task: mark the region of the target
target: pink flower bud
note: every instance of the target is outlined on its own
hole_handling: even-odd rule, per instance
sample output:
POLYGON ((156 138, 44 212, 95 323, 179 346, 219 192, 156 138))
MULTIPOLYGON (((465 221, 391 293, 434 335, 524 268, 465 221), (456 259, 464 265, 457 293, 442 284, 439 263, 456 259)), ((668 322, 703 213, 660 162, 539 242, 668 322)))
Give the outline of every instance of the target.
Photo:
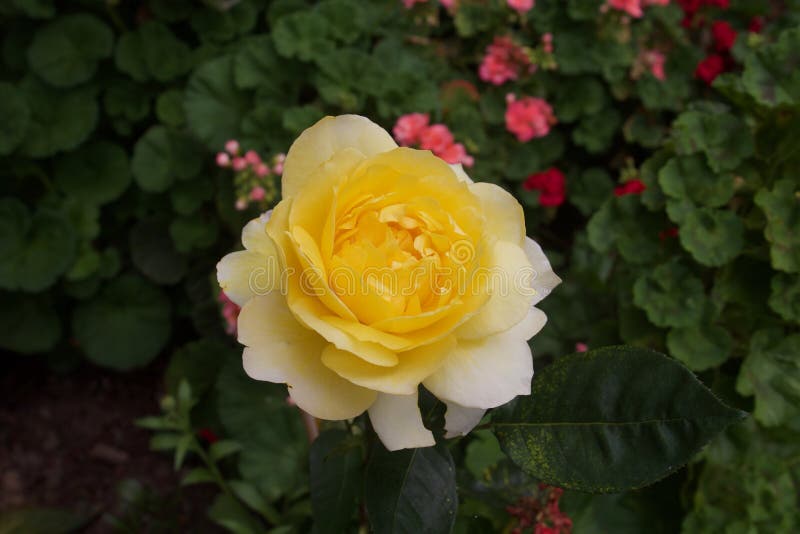
POLYGON ((238 172, 244 170, 247 166, 247 162, 245 158, 239 157, 235 157, 233 160, 232 165, 233 169, 238 172))
POLYGON ((269 168, 266 164, 262 163, 258 163, 254 168, 255 174, 259 177, 264 177, 268 175, 270 171, 269 172, 269 168))
POLYGON ((246 200, 241 198, 236 200, 235 206, 236 210, 241 211, 242 211, 246 209, 248 204, 246 200))
POLYGON ((219 152, 216 156, 216 164, 220 167, 226 167, 230 166, 231 161, 229 155, 225 152, 219 152))
POLYGON ((255 166, 261 163, 261 158, 254 150, 250 150, 245 153, 244 158, 250 165, 255 166))
POLYGON ((266 192, 263 187, 257 186, 252 189, 250 193, 249 198, 254 201, 260 201, 264 199, 266 195, 266 192))
POLYGON ((588 347, 587 343, 579 342, 575 344, 575 351, 578 352, 584 352, 588 351, 588 347))
POLYGON ((240 147, 238 141, 232 139, 232 140, 227 141, 225 144, 225 150, 231 154, 231 155, 235 155, 238 154, 240 147))

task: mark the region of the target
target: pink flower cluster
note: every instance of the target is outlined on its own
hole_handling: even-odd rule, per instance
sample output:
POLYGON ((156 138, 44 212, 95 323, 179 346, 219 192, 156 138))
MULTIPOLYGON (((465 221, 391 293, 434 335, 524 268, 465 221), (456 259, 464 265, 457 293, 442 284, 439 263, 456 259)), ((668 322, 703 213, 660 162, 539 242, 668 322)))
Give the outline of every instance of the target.
POLYGON ((550 105, 543 98, 529 97, 524 97, 517 99, 515 95, 509 93, 506 97, 507 107, 505 114, 505 121, 507 130, 514 134, 520 142, 526 142, 532 139, 546 136, 549 132, 552 125, 556 124, 557 120, 550 105))
POLYGON ((631 78, 638 79, 644 72, 649 71, 657 80, 664 81, 666 78, 665 68, 666 58, 663 52, 653 49, 642 49, 631 70, 631 78))
POLYGON ((539 493, 534 496, 525 496, 519 499, 515 505, 506 507, 507 513, 517 520, 517 525, 511 530, 511 534, 522 534, 532 527, 533 534, 570 534, 572 530, 572 521, 565 513, 560 510, 559 501, 563 493, 563 489, 545 484, 539 484, 539 493))
POLYGON ((509 37, 496 37, 491 45, 487 47, 485 55, 479 68, 479 76, 484 81, 499 86, 509 80, 516 80, 521 74, 534 72, 535 68, 523 47, 519 46, 509 37))
POLYGON ((445 124, 429 124, 429 115, 421 113, 411 113, 399 117, 393 129, 394 137, 399 144, 405 146, 419 145, 421 149, 431 151, 449 164, 462 164, 470 168, 474 163, 474 158, 468 155, 463 144, 455 142, 454 137, 445 124))
POLYGON ((217 153, 216 158, 217 165, 222 168, 230 168, 236 172, 235 185, 237 193, 236 208, 243 211, 252 202, 260 204, 262 208, 273 200, 276 194, 276 187, 272 176, 281 175, 283 168, 284 154, 279 154, 273 158, 271 169, 261 158, 258 153, 252 150, 240 155, 241 147, 237 140, 232 139, 226 142, 224 151, 217 153))
POLYGON ((237 324, 238 318, 241 308, 227 297, 227 295, 221 290, 218 296, 218 300, 222 305, 221 312, 226 324, 226 333, 235 336, 237 331, 237 324))
POLYGON ((523 14, 527 12, 533 8, 535 4, 535 0, 507 0, 508 6, 516 11, 521 14, 523 14))
POLYGON ((669 4, 670 0, 607 0, 606 9, 611 8, 625 13, 634 18, 641 18, 644 14, 644 8, 653 5, 657 5, 664 6, 669 4))

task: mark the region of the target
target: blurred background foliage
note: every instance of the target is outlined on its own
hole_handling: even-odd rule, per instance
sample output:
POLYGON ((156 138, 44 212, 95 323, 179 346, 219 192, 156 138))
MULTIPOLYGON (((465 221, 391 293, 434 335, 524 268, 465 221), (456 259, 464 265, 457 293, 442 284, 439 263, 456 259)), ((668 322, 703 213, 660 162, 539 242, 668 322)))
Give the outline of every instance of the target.
MULTIPOLYGON (((525 208, 528 232, 542 244, 564 282, 542 305, 550 324, 531 341, 538 368, 578 347, 623 343, 659 349, 684 363, 724 400, 754 415, 713 442, 689 467, 653 487, 621 495, 592 496, 567 492, 561 502, 578 532, 796 532, 800 527, 800 229, 800 2, 757 0, 706 2, 686 21, 688 1, 648 6, 643 17, 632 19, 597 0, 538 0, 531 11, 519 13, 500 0, 462 0, 446 8, 433 1, 406 7, 401 1, 207 0, 10 0, 1 3, 2 51, 0 58, 0 347, 9 352, 7 366, 19 358, 41 358, 60 373, 78 370, 85 360, 120 373, 166 359, 164 414, 140 422, 155 431, 152 447, 174 451, 176 468, 189 461, 186 483, 217 483, 220 492, 208 514, 216 523, 234 532, 307 532, 311 523, 309 449, 303 423, 281 386, 251 381, 242 371, 236 342, 224 329, 214 275, 216 261, 237 245, 241 227, 261 210, 236 208, 237 193, 231 171, 215 165, 214 156, 230 138, 267 158, 285 151, 302 130, 327 114, 359 113, 390 129, 399 116, 418 111, 447 126, 476 162, 468 172, 474 179, 501 184, 516 194, 525 208), (538 70, 498 86, 479 79, 478 66, 496 36, 508 36, 525 48, 538 70), (558 121, 546 135, 523 143, 505 129, 506 94, 547 99, 558 121), (697 66, 716 52, 711 21, 728 21, 737 36, 712 84, 697 66), (553 166, 565 174, 565 201, 544 206, 528 178, 553 166), (664 54, 664 78, 635 72, 642 49, 664 54), (552 54, 542 54, 542 35, 552 34, 552 54)), ((492 435, 479 432, 452 445, 461 495, 456 532, 510 531, 515 524, 506 507, 537 491, 536 484, 504 460, 492 435)), ((344 472, 323 475, 349 481, 351 503, 361 498, 362 450, 348 445, 333 425, 311 449, 310 471, 324 446, 353 455, 344 472)), ((328 528, 349 531, 361 520, 354 505, 328 528)), ((147 502, 144 489, 127 486, 128 502, 147 502)), ((125 516, 110 523, 124 531, 125 516)))

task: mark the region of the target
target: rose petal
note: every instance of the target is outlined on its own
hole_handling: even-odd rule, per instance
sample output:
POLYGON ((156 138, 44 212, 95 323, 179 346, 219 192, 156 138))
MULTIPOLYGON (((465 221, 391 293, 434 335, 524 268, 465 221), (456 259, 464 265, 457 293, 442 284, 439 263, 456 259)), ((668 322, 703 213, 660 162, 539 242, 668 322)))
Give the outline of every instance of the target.
POLYGON ((435 445, 435 440, 432 433, 424 427, 417 402, 418 396, 416 389, 409 395, 397 395, 379 394, 375 402, 369 409, 369 415, 372 425, 385 447, 390 451, 394 451, 406 448, 426 447, 435 445))
POLYGON ((446 402, 445 427, 446 432, 445 437, 449 439, 467 434, 478 424, 485 414, 486 410, 481 408, 473 408, 465 407, 455 403, 450 402, 446 402))

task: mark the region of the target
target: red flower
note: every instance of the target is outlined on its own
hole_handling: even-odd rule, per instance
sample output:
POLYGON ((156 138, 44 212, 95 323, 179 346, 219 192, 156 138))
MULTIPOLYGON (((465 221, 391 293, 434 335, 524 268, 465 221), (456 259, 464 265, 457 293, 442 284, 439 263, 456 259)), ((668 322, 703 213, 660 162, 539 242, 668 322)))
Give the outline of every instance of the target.
POLYGON ((730 4, 730 0, 705 0, 705 3, 710 6, 715 6, 719 8, 724 10, 728 9, 730 4))
POLYGON ((210 444, 216 443, 219 439, 217 435, 209 428, 202 428, 197 430, 197 435, 204 440, 210 444))
POLYGON ((725 21, 715 21, 713 24, 711 29, 716 49, 721 52, 728 52, 733 46, 737 37, 737 33, 729 23, 725 21))
POLYGON ((614 194, 619 197, 631 194, 640 194, 647 189, 645 185, 640 179, 634 179, 614 188, 614 194))
POLYGON ((725 61, 723 57, 717 54, 713 54, 708 56, 699 63, 695 71, 695 76, 699 78, 709 85, 713 82, 715 78, 725 70, 725 61))
POLYGON ((672 227, 659 232, 659 240, 663 241, 669 238, 677 237, 679 233, 679 229, 676 227, 672 227))
POLYGON ((763 17, 758 16, 751 18, 748 26, 748 30, 753 33, 760 33, 764 26, 764 21, 763 17))
POLYGON ((542 206, 559 206, 564 202, 566 194, 565 185, 565 176, 559 169, 552 167, 548 170, 530 175, 523 184, 523 188, 529 191, 536 190, 540 192, 539 203, 542 206))

